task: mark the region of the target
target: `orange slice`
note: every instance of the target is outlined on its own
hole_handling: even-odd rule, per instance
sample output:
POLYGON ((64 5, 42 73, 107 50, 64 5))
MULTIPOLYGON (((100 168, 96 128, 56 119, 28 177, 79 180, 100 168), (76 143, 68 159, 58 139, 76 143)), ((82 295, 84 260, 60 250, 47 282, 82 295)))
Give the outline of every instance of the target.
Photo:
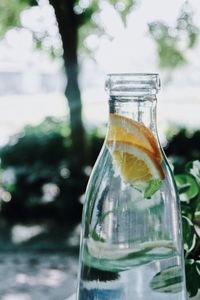
POLYGON ((115 164, 118 168, 120 174, 125 182, 131 183, 135 185, 141 185, 145 187, 150 180, 158 179, 160 180, 164 179, 164 174, 161 163, 157 159, 150 151, 143 147, 135 144, 135 145, 129 142, 115 141, 109 141, 108 146, 110 150, 113 157, 115 164))
POLYGON ((152 153, 153 157, 154 155, 158 161, 162 161, 162 156, 156 140, 154 136, 150 130, 142 124, 126 117, 115 114, 110 114, 110 126, 108 136, 108 142, 111 141, 121 141, 125 143, 132 143, 132 144, 140 146, 144 148, 148 151, 152 153))

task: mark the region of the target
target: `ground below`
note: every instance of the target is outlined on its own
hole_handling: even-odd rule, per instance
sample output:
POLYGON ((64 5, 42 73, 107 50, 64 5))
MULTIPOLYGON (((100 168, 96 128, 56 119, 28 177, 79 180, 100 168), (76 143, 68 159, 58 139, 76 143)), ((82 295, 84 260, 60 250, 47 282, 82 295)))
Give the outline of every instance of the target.
POLYGON ((0 299, 3 300, 65 300, 74 292, 76 285, 77 267, 78 263, 77 256, 67 253, 62 253, 0 253, 0 276, 1 280, 0 285, 0 299))

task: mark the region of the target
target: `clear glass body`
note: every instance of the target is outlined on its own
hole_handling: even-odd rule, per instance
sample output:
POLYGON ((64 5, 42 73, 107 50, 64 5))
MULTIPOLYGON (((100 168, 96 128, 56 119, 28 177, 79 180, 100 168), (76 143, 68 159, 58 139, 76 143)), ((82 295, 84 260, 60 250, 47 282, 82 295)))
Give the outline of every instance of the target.
POLYGON ((94 167, 87 187, 83 213, 79 271, 77 295, 77 300, 158 300, 185 300, 186 296, 180 213, 178 196, 170 168, 159 142, 156 126, 156 94, 160 87, 159 77, 155 74, 114 74, 107 77, 106 88, 109 94, 109 105, 110 111, 108 129, 105 142, 94 167))

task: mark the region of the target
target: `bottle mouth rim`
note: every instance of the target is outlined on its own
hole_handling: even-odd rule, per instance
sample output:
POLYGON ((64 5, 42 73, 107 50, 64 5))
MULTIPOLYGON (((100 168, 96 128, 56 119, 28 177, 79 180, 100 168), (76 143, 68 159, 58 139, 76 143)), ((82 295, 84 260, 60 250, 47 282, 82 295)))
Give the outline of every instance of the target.
POLYGON ((135 73, 108 73, 107 76, 117 76, 115 77, 121 76, 125 76, 129 77, 134 76, 142 76, 140 77, 146 76, 144 77, 149 76, 159 76, 159 74, 157 73, 145 73, 143 72, 139 73, 141 72, 137 72, 135 73))
POLYGON ((147 96, 147 95, 151 96, 155 96, 160 89, 160 78, 158 73, 109 73, 111 74, 107 74, 105 89, 110 95, 111 96, 147 96))

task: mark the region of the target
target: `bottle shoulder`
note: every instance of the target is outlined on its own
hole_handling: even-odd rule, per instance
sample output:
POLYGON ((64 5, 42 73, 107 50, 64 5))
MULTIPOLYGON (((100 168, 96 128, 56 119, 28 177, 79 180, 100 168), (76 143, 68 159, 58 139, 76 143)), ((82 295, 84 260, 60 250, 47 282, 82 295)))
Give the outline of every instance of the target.
MULTIPOLYGON (((108 198, 111 199, 115 198, 119 198, 119 202, 123 201, 124 195, 136 195, 133 197, 139 198, 142 200, 148 200, 152 198, 159 197, 168 199, 172 202, 178 202, 179 200, 176 186, 173 174, 168 161, 163 155, 162 166, 163 177, 154 180, 137 180, 130 182, 125 179, 121 173, 121 171, 126 171, 120 169, 116 164, 114 160, 111 152, 109 148, 105 142, 100 153, 92 171, 88 184, 86 191, 86 202, 99 201, 98 199, 108 198)), ((136 167, 129 165, 130 169, 131 169, 136 167)), ((123 157, 124 160, 127 159, 123 157)))

